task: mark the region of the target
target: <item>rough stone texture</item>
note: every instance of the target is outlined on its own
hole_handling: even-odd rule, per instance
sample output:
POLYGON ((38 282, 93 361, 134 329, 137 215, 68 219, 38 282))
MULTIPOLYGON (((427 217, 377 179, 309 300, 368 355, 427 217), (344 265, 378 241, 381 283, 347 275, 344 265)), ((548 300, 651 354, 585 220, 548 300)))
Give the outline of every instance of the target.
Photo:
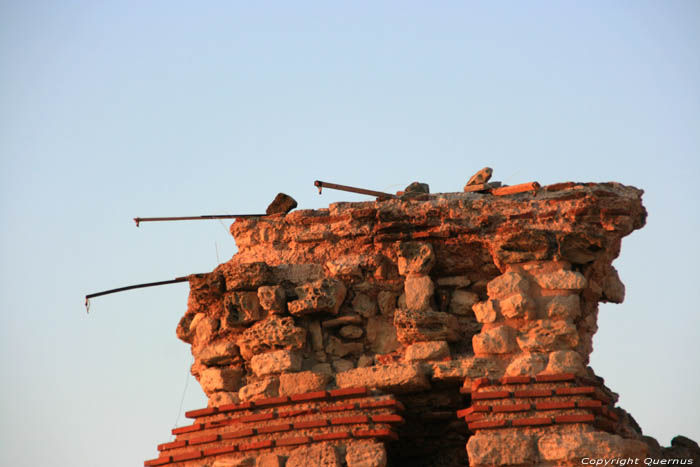
POLYGON ((304 371, 296 373, 286 373, 279 376, 279 395, 289 395, 317 391, 324 389, 330 378, 327 373, 308 371, 304 371))
POLYGON ((236 341, 244 358, 248 360, 255 354, 274 349, 299 349, 303 347, 306 340, 306 329, 295 326, 293 319, 289 317, 281 318, 273 315, 263 321, 257 323, 243 332, 236 341))
POLYGON ((419 366, 415 364, 393 364, 388 365, 359 368, 343 372, 336 375, 336 379, 338 386, 342 388, 349 387, 358 387, 365 386, 373 388, 385 389, 391 392, 414 392, 428 389, 430 386, 428 379, 419 366))
POLYGON ((639 464, 645 458, 647 450, 646 444, 640 440, 625 439, 619 436, 602 432, 586 432, 588 433, 562 434, 551 434, 543 436, 538 440, 538 449, 543 460, 554 461, 577 461, 585 457, 601 459, 628 458, 639 459, 639 464))
MULTIPOLYGON (((625 290, 612 263, 619 254, 622 238, 646 223, 640 190, 614 183, 598 184, 562 183, 531 192, 503 196, 473 192, 430 194, 421 189, 399 197, 378 201, 333 204, 327 209, 303 210, 235 221, 230 227, 239 252, 209 274, 191 275, 187 310, 177 326, 177 336, 192 346, 195 362, 191 369, 214 405, 340 388, 369 387, 375 396, 395 394, 405 406, 404 426, 392 426, 400 440, 385 445, 356 439, 264 450, 264 456, 238 453, 230 457, 264 463, 293 465, 467 465, 466 445, 471 465, 576 465, 578 455, 589 449, 635 456, 647 448, 664 457, 695 449, 682 440, 669 449, 644 439, 634 420, 618 408, 617 437, 581 423, 538 428, 468 431, 465 421, 455 419, 455 412, 464 408, 473 382, 510 376, 569 373, 596 380, 587 364, 597 326, 598 302, 622 302, 625 290)), ((184 462, 181 467, 209 466, 207 459, 184 462)), ((350 427, 328 425, 328 430, 355 430, 350 427)))
POLYGON ((324 313, 337 314, 342 303, 346 293, 346 289, 343 283, 337 280, 326 278, 295 288, 299 299, 288 303, 288 308, 290 313, 297 316, 306 315, 314 313, 324 313))
POLYGON ((256 376, 264 376, 277 373, 298 371, 301 367, 302 359, 301 355, 297 352, 286 350, 277 350, 253 356, 250 361, 250 365, 253 372, 256 376))
POLYGON ((347 467, 386 467, 387 463, 387 459, 386 450, 381 443, 373 442, 365 442, 354 444, 348 447, 345 459, 346 461, 347 467))
POLYGON ((451 313, 464 316, 469 315, 473 313, 472 307, 480 300, 476 293, 462 290, 455 290, 450 300, 449 309, 451 313))
POLYGON ((404 359, 408 362, 426 360, 439 360, 449 356, 450 354, 448 343, 444 341, 432 341, 428 342, 420 342, 407 346, 404 359))
POLYGON ((341 467, 341 459, 335 447, 327 442, 306 447, 300 447, 293 451, 287 460, 286 467, 341 467))
POLYGON ((523 433, 503 433, 486 431, 469 438, 467 449, 470 466, 516 465, 525 465, 534 466, 539 460, 539 454, 537 448, 537 438, 523 433))
POLYGON ((209 396, 215 392, 220 391, 235 391, 240 387, 241 379, 243 372, 241 368, 210 368, 200 372, 199 382, 204 392, 209 396))

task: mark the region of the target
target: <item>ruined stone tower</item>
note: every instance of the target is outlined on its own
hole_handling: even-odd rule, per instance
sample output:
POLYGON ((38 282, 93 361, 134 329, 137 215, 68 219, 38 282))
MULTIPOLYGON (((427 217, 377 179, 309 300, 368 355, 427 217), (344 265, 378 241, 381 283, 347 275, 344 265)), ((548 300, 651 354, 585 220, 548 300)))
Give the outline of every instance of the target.
POLYGON ((615 406, 617 397, 587 365, 597 324, 598 302, 622 302, 625 290, 612 263, 619 254, 622 238, 646 223, 640 190, 614 183, 592 184, 561 183, 531 192, 500 196, 489 193, 418 194, 373 202, 335 203, 327 209, 307 210, 235 221, 231 228, 239 253, 209 274, 191 277, 188 307, 176 330, 179 338, 191 345, 195 361, 192 371, 209 399, 208 408, 187 412, 193 423, 173 430, 176 440, 159 445, 160 457, 144 462, 146 466, 289 466, 428 466, 579 465, 583 457, 643 458, 658 449, 625 411, 615 406))

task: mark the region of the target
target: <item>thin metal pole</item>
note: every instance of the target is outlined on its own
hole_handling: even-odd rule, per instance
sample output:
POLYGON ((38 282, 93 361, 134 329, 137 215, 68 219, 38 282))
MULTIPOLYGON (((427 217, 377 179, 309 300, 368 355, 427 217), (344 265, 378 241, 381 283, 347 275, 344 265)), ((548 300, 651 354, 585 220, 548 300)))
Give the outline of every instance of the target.
POLYGON ((171 221, 190 220, 224 219, 246 218, 255 217, 262 217, 267 215, 265 214, 241 214, 237 215, 209 215, 193 216, 171 217, 144 217, 146 218, 137 217, 133 219, 138 227, 141 222, 171 221))
POLYGON ((373 196, 384 199, 391 198, 395 198, 396 196, 391 194, 377 191, 364 189, 355 187, 342 185, 326 182, 316 180, 314 184, 319 190, 319 194, 321 194, 323 188, 327 188, 351 192, 373 196))
POLYGON ((85 295, 85 305, 89 314, 89 300, 92 298, 105 295, 133 289, 143 288, 156 286, 176 283, 188 281, 190 276, 183 276, 170 280, 147 283, 140 284, 122 287, 91 294, 85 295))

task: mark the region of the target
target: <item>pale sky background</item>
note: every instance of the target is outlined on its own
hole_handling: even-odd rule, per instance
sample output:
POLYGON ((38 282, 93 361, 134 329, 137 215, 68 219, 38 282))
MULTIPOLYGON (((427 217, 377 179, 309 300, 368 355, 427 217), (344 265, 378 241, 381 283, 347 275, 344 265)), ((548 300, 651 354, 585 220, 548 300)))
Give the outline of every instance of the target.
POLYGON ((646 432, 666 445, 678 433, 700 440, 700 296, 698 282, 700 215, 700 5, 697 1, 487 2, 178 2, 0 1, 0 375, 0 466, 136 466, 157 455, 156 445, 166 441, 175 422, 186 423, 178 407, 187 383, 183 411, 203 407, 206 401, 195 379, 187 378, 190 361, 189 346, 175 339, 175 328, 186 307, 187 285, 177 284, 96 298, 86 316, 82 296, 91 292, 211 270, 236 252, 225 221, 133 225, 132 217, 261 212, 280 190, 296 197, 301 208, 320 208, 339 200, 366 200, 364 196, 328 191, 319 197, 312 183, 317 179, 393 192, 416 180, 429 183, 432 191, 460 191, 470 174, 486 165, 494 167, 494 179, 506 182, 617 181, 644 189, 649 223, 623 241, 622 254, 615 264, 628 290, 624 305, 602 305, 592 365, 646 432))

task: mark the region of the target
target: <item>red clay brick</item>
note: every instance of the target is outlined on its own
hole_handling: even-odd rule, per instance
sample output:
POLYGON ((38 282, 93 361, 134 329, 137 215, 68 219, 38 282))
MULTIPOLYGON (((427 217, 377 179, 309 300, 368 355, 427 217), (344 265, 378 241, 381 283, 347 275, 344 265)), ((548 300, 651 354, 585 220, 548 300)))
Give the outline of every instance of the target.
POLYGON ((579 415, 565 415, 555 416, 555 423, 576 423, 593 422, 596 418, 591 414, 581 414, 579 415))
POLYGON ((290 424, 282 424, 280 425, 276 425, 264 427, 261 427, 257 428, 257 430, 258 434, 271 433, 286 431, 288 431, 292 429, 292 425, 290 424))
POLYGON ((571 401, 547 401, 543 402, 539 402, 535 405, 537 410, 545 410, 562 409, 566 409, 575 408, 577 402, 571 401))
POLYGON ((548 425, 552 423, 552 419, 549 417, 529 417, 527 418, 523 418, 512 420, 512 426, 533 426, 548 425))
POLYGON ((556 388, 556 395, 572 395, 591 394, 595 394, 595 387, 591 386, 584 386, 580 387, 556 388))
POLYGON ((373 415, 371 418, 374 423, 403 423, 404 419, 400 415, 392 414, 381 414, 377 415, 373 415))
POLYGON ((227 404, 219 406, 218 409, 219 413, 226 412, 251 409, 254 405, 250 402, 245 402, 238 404, 227 404))
POLYGON ((282 412, 278 412, 278 418, 297 417, 295 416, 307 415, 313 413, 313 409, 298 409, 294 410, 291 410, 282 412))
POLYGON ((552 395, 552 390, 546 389, 534 389, 530 390, 520 390, 514 392, 514 397, 518 398, 541 397, 547 397, 552 395))
POLYGON ((244 451, 261 449, 273 447, 274 445, 274 440, 265 440, 241 445, 238 448, 239 451, 244 451))
POLYGON ((543 375, 541 374, 536 376, 535 379, 538 382, 554 382, 571 381, 575 380, 575 375, 572 373, 563 373, 559 374, 553 374, 543 375))
POLYGON ((195 418, 214 414, 218 412, 218 408, 216 407, 209 407, 207 408, 199 409, 186 412, 185 415, 188 418, 195 418))
POLYGON ((172 456, 172 462, 179 462, 188 460, 197 459, 201 458, 203 455, 202 451, 198 450, 199 451, 193 451, 180 454, 172 456))
POLYGON ((472 392, 472 400, 496 399, 501 398, 506 398, 511 396, 511 393, 508 391, 488 391, 486 392, 480 392, 476 393, 472 392))
POLYGON ((298 422, 293 423, 294 430, 295 429, 314 428, 319 427, 328 426, 328 421, 324 419, 320 420, 313 420, 298 422))
POLYGON ((483 429, 489 429, 505 427, 508 425, 508 420, 486 420, 482 421, 477 421, 469 423, 468 426, 470 430, 483 429))
POLYGON ((340 397, 353 396, 368 395, 368 388, 364 387, 360 387, 358 388, 351 388, 337 389, 329 391, 330 397, 340 397))
POLYGON ((210 434, 212 435, 207 435, 195 438, 192 438, 188 440, 189 445, 195 445, 208 443, 218 441, 219 439, 219 435, 215 434, 210 434))
POLYGON ((284 404, 289 402, 289 397, 285 396, 278 397, 274 397, 257 400, 252 403, 257 407, 276 405, 284 404))
POLYGON ((531 404, 525 403, 521 403, 519 404, 515 404, 495 405, 491 408, 493 412, 513 412, 526 411, 532 408, 531 404))
POLYGON ((602 407, 602 402, 598 400, 585 400, 583 401, 577 401, 576 403, 577 407, 582 408, 598 408, 602 407))
POLYGON ((328 395, 327 391, 317 391, 315 392, 311 392, 291 395, 290 397, 292 401, 305 401, 323 399, 329 396, 328 395))
POLYGON ((187 440, 176 440, 176 441, 165 443, 158 445, 158 450, 161 451, 178 448, 187 446, 187 440))
POLYGON ((374 429, 372 430, 357 430, 353 433, 353 437, 360 438, 387 438, 397 440, 399 436, 394 432, 388 429, 374 429))
POLYGON ((275 418, 275 414, 271 412, 269 413, 264 413, 248 415, 240 417, 239 421, 244 423, 270 420, 275 418))
POLYGON ((284 438, 276 440, 276 446, 290 446, 294 445, 307 444, 312 442, 311 438, 307 436, 303 437, 284 438))
POLYGON ((457 411, 456 414, 458 418, 461 418, 470 414, 474 412, 474 406, 463 409, 457 411))
POLYGON ((396 400, 392 399, 384 399, 386 400, 374 401, 367 401, 361 402, 357 404, 359 408, 363 409, 382 408, 394 408, 401 411, 406 410, 402 403, 396 400))
POLYGON ((529 383, 533 380, 530 376, 526 376, 522 375, 524 376, 506 376, 502 378, 500 380, 502 384, 524 384, 529 383))
POLYGON ((204 428, 204 424, 196 423, 198 424, 194 424, 177 428, 172 429, 171 432, 175 435, 187 433, 198 431, 204 428))
POLYGON ((255 435, 256 431, 257 430, 250 428, 252 429, 247 429, 241 430, 225 433, 221 435, 222 439, 234 439, 246 437, 255 435))
POLYGON ((205 457, 210 456, 223 454, 235 452, 238 450, 237 446, 224 446, 222 447, 218 447, 206 449, 202 452, 205 457))
POLYGON ((369 417, 362 415, 357 416, 341 417, 330 419, 331 425, 354 424, 369 423, 369 417))
POLYGON ((154 459, 145 461, 143 465, 147 467, 164 465, 172 462, 172 457, 170 456, 163 456, 165 457, 161 457, 154 459))
POLYGON ((482 413, 471 413, 473 414, 469 414, 464 417, 465 422, 469 423, 469 422, 481 420, 487 417, 486 416, 486 415, 482 413))
POLYGON ((480 377, 473 380, 472 379, 471 386, 471 392, 475 392, 476 391, 480 388, 491 384, 491 380, 488 378, 484 377, 480 377))
POLYGON ((312 435, 313 441, 335 440, 342 439, 346 439, 351 437, 351 432, 336 432, 334 433, 330 433, 316 434, 312 435))
POLYGON ((472 392, 471 388, 463 387, 460 388, 460 393, 463 394, 471 394, 472 392))
POLYGON ((357 405, 353 404, 342 404, 340 405, 335 405, 323 407, 320 408, 320 411, 325 413, 326 412, 333 412, 340 411, 355 410, 357 405))

